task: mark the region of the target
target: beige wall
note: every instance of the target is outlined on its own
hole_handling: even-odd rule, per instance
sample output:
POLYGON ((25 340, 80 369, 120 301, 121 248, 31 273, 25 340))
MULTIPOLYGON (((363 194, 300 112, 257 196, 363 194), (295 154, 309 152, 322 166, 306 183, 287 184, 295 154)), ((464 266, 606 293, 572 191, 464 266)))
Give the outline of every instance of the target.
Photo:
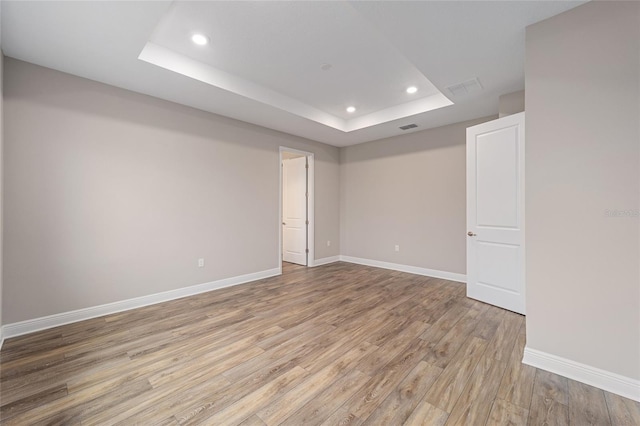
POLYGON ((466 127, 496 118, 488 117, 363 144, 341 149, 341 246, 343 255, 462 274, 466 274, 466 127), (400 246, 400 252, 393 251, 396 244, 400 246))
POLYGON ((499 97, 499 111, 498 115, 500 118, 506 116, 511 115, 525 111, 525 94, 524 90, 506 94, 499 97))
POLYGON ((640 219, 637 215, 640 204, 640 122, 639 97, 640 4, 636 2, 592 2, 527 28, 526 41, 526 89, 527 133, 526 137, 527 347, 640 380, 640 219), (631 211, 635 216, 607 217, 606 211, 631 211))
POLYGON ((316 237, 316 259, 339 254, 339 149, 285 134, 6 58, 5 63, 5 219, 4 324, 146 295, 278 267, 278 207, 279 145, 315 153, 316 237), (206 258, 206 268, 196 268, 199 257, 206 258))

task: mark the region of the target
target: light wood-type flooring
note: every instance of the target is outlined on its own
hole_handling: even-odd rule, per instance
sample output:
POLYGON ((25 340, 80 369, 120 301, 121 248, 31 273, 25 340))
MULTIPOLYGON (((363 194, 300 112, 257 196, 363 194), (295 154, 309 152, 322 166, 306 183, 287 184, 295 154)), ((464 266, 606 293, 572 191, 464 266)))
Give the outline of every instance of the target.
POLYGON ((6 425, 67 424, 100 425, 194 425, 403 425, 640 425, 640 408, 638 403, 521 363, 525 341, 525 317, 466 298, 464 284, 344 263, 313 268, 286 265, 281 276, 47 330, 6 341, 1 352, 1 420, 6 425))

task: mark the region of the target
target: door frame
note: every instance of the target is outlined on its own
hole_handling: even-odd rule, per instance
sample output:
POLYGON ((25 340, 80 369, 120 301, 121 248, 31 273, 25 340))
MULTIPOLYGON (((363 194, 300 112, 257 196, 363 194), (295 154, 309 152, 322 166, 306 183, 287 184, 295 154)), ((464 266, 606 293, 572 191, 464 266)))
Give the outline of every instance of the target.
POLYGON ((278 228, 278 253, 277 255, 279 272, 282 273, 282 245, 283 199, 283 174, 282 165, 284 152, 299 154, 306 156, 308 165, 307 182, 307 190, 308 194, 307 201, 307 219, 309 223, 307 227, 307 247, 308 251, 307 258, 307 267, 311 267, 315 266, 314 235, 315 226, 314 209, 315 202, 314 181, 314 153, 284 146, 280 146, 279 151, 279 204, 278 202, 279 209, 278 220, 277 224, 278 228))

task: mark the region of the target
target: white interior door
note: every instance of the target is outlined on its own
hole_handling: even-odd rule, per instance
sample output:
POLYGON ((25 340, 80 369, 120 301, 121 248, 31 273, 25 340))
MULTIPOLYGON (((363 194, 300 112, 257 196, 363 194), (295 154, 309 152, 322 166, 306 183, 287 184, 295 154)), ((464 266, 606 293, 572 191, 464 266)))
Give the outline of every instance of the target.
POLYGON ((283 216, 282 231, 283 251, 282 255, 284 261, 303 265, 307 265, 307 189, 307 157, 296 158, 283 160, 283 216))
POLYGON ((524 112, 467 128, 467 296, 488 303, 519 313, 525 314, 524 215, 524 112))

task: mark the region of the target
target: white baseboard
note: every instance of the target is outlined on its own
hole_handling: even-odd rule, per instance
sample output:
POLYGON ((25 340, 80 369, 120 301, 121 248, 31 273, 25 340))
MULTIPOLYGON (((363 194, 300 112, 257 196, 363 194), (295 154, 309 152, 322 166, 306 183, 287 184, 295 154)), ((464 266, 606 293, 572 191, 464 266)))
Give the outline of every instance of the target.
POLYGON ((406 265, 392 263, 341 255, 339 256, 340 260, 345 262, 388 269, 436 278, 444 279, 457 282, 466 283, 466 275, 462 274, 436 270, 406 265))
POLYGON ((340 256, 335 256, 327 257, 319 259, 315 259, 313 266, 315 266, 314 267, 328 264, 340 261, 340 256))
MULTIPOLYGON (((181 298, 206 292, 282 274, 281 266, 273 269, 215 281, 155 294, 57 314, 4 325, 0 330, 0 346, 5 339, 59 326, 115 313, 181 298)), ((328 257, 315 260, 314 267, 340 261, 363 265, 376 267, 461 282, 466 282, 466 275, 386 262, 340 255, 328 257)))
POLYGON ((185 297, 270 277, 281 274, 281 268, 272 269, 224 279, 140 297, 111 303, 52 315, 4 325, 1 330, 2 338, 9 338, 63 325, 124 311, 185 297))
POLYGON ((640 402, 640 381, 564 358, 527 347, 525 347, 522 363, 547 371, 581 382, 624 397, 640 402))

